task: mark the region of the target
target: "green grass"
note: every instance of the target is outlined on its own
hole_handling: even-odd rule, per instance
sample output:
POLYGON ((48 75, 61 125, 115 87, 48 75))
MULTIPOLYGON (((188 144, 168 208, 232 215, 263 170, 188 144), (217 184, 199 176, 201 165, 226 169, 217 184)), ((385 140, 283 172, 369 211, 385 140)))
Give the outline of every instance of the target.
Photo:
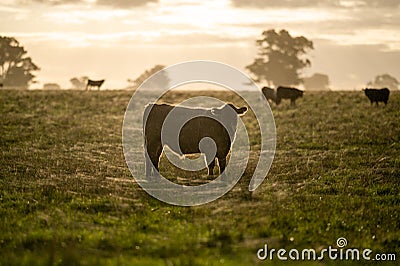
MULTIPOLYGON (((270 248, 313 248, 320 250, 330 245, 335 246, 337 238, 344 237, 349 241, 348 247, 373 249, 374 253, 396 253, 399 262, 400 250, 400 93, 393 93, 387 107, 370 106, 368 99, 360 92, 340 92, 306 93, 294 109, 286 102, 279 106, 272 106, 277 130, 277 148, 274 162, 266 179, 250 198, 241 190, 248 184, 239 184, 230 192, 214 202, 196 207, 178 207, 165 204, 149 196, 136 185, 127 167, 123 156, 121 134, 124 113, 132 92, 126 91, 85 92, 73 91, 14 91, 0 90, 0 203, 0 265, 216 265, 239 265, 264 264, 256 258, 256 251, 267 243, 270 248)), ((243 117, 248 128, 252 145, 251 159, 243 179, 251 176, 255 165, 260 142, 256 123, 251 113, 243 117)), ((206 91, 208 92, 170 93, 163 98, 168 102, 179 102, 186 98, 199 94, 228 99, 239 105, 240 99, 227 93, 206 91)), ((163 157, 161 170, 172 175, 177 172, 163 157)), ((319 263, 305 265, 334 265, 333 261, 325 260, 319 263)), ((194 178, 206 178, 204 170, 194 178)), ((285 264, 276 260, 268 263, 275 265, 285 264)))

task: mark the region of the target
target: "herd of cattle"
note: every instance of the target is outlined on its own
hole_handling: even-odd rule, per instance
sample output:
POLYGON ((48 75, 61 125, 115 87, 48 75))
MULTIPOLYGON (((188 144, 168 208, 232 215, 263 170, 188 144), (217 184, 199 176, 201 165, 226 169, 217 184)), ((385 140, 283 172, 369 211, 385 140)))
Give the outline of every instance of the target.
MULTIPOLYGON (((209 176, 213 175, 217 159, 221 174, 225 169, 227 156, 231 148, 231 145, 236 133, 238 116, 245 114, 247 110, 247 107, 238 108, 231 104, 225 104, 221 107, 207 108, 199 108, 179 107, 167 104, 149 104, 145 109, 143 117, 143 124, 144 142, 146 162, 146 176, 152 176, 159 172, 159 167, 160 157, 165 145, 169 147, 180 156, 189 154, 205 152, 200 150, 201 141, 205 138, 211 138, 214 142, 216 146, 216 153, 212 153, 212 158, 206 151, 205 153, 209 176), (174 132, 174 128, 167 128, 166 138, 165 135, 165 122, 169 115, 172 115, 174 121, 186 121, 179 132, 174 132), (188 116, 193 118, 189 120, 185 120, 188 116), (224 126, 219 122, 223 120, 224 126)), ((284 99, 290 99, 292 105, 295 105, 296 99, 303 96, 303 91, 293 88, 280 86, 276 90, 266 87, 262 88, 262 93, 265 95, 266 99, 274 102, 278 105, 284 99)), ((372 104, 382 102, 387 104, 390 92, 388 88, 378 89, 367 89, 363 90, 372 104)))
MULTIPOLYGON (((279 105, 283 99, 289 99, 293 107, 297 99, 303 96, 304 91, 300 90, 296 88, 290 87, 279 86, 276 90, 268 87, 263 87, 262 92, 267 100, 273 102, 277 105, 279 105)), ((390 91, 388 88, 377 89, 373 88, 367 88, 363 90, 365 94, 368 98, 370 100, 371 104, 376 103, 376 105, 379 105, 379 102, 383 102, 386 105, 389 99, 390 91)), ((96 86, 99 91, 105 80, 94 80, 88 79, 87 83, 86 90, 90 90, 92 88, 96 88, 96 86)))
POLYGON ((291 105, 295 105, 295 101, 299 98, 303 96, 304 91, 295 88, 279 86, 276 91, 273 89, 268 87, 264 87, 262 88, 262 92, 268 101, 269 100, 270 100, 274 102, 278 105, 280 104, 282 99, 290 99, 291 103, 291 105))
MULTIPOLYGON (((304 91, 295 88, 279 86, 276 90, 268 87, 263 87, 262 92, 267 100, 274 102, 279 105, 282 99, 290 99, 291 105, 295 105, 295 101, 299 98, 303 96, 304 91)), ((379 102, 383 102, 387 104, 389 99, 390 91, 388 88, 377 89, 373 88, 367 88, 363 90, 365 94, 368 98, 370 100, 371 104, 376 103, 376 105, 379 105, 379 102)))

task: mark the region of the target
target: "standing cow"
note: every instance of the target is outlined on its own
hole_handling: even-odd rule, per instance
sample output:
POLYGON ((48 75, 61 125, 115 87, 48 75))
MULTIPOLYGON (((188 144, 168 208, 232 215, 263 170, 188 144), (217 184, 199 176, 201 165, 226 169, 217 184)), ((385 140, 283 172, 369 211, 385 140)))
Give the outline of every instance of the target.
POLYGON ((271 101, 276 102, 276 93, 274 89, 267 87, 263 87, 262 90, 263 95, 264 95, 267 100, 273 100, 271 101))
POLYGON ((86 90, 88 90, 92 88, 93 87, 97 87, 99 91, 100 89, 100 88, 104 82, 106 80, 102 79, 104 80, 94 80, 88 79, 87 86, 86 85, 86 90))
POLYGON ((371 88, 367 88, 363 90, 366 96, 367 96, 371 103, 371 105, 375 102, 377 106, 379 105, 378 102, 384 102, 385 104, 386 105, 389 99, 390 91, 388 88, 377 89, 371 88))
POLYGON ((146 176, 150 176, 154 174, 154 170, 159 171, 159 161, 163 148, 161 140, 161 133, 164 122, 170 112, 173 120, 178 121, 185 117, 194 117, 186 122, 176 136, 163 137, 164 144, 168 145, 172 150, 180 155, 189 154, 200 153, 199 144, 202 139, 207 137, 212 139, 216 145, 216 153, 215 158, 207 158, 206 152, 206 161, 209 162, 208 167, 208 175, 212 177, 215 164, 215 160, 217 157, 221 174, 226 168, 226 159, 231 147, 231 140, 233 140, 237 129, 237 116, 245 114, 247 107, 237 108, 231 104, 226 104, 217 108, 194 108, 174 106, 166 104, 150 104, 145 108, 143 124, 145 145, 146 165, 146 176), (174 146, 173 139, 179 137, 179 147, 174 146), (215 119, 225 122, 226 128, 215 119), (182 154, 178 151, 180 147, 182 154))
POLYGON ((301 97, 302 97, 304 92, 301 90, 295 88, 279 86, 277 89, 276 96, 276 103, 277 105, 280 104, 281 100, 284 99, 290 99, 292 107, 293 106, 295 105, 296 98, 297 99, 301 97))

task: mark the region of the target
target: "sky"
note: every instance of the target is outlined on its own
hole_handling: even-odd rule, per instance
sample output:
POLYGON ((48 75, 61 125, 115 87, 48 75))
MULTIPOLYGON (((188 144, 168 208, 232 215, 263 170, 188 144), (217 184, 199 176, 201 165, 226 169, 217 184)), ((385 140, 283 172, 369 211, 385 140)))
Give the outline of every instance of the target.
POLYGON ((119 89, 129 86, 127 79, 134 79, 147 69, 151 69, 156 64, 169 65, 192 60, 209 60, 223 62, 246 72, 245 66, 252 63, 257 54, 255 42, 266 29, 287 29, 292 36, 303 36, 314 42, 314 50, 308 53, 312 66, 304 71, 304 76, 310 76, 314 73, 322 73, 329 76, 332 89, 349 90, 360 89, 380 74, 387 73, 400 80, 400 0, 224 0, 212 1, 190 0, 3 0, 0 4, 0 35, 15 37, 27 50, 28 54, 41 69, 37 74, 38 83, 32 87, 42 87, 44 83, 58 83, 64 88, 72 87, 69 80, 74 77, 88 76, 92 79, 105 79, 104 88, 119 89))

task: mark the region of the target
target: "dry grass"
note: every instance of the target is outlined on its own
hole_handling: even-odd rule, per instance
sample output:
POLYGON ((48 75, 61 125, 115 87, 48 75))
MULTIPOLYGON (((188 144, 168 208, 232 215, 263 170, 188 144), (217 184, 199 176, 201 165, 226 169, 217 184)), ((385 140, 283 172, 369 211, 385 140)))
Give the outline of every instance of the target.
MULTIPOLYGON (((112 91, 83 93, 78 91, 2 91, 0 93, 1 162, 0 175, 1 191, 0 264, 54 264, 59 265, 82 264, 139 264, 143 265, 166 264, 170 265, 207 264, 245 265, 258 263, 255 252, 266 243, 273 248, 321 248, 335 244, 338 237, 346 237, 351 247, 370 248, 375 252, 400 253, 400 212, 399 207, 400 159, 400 93, 393 93, 387 107, 371 107, 362 92, 307 93, 294 109, 287 103, 272 107, 277 127, 277 149, 274 162, 267 178, 250 200, 242 195, 243 183, 217 201, 198 207, 178 207, 165 204, 150 197, 135 184, 125 163, 122 150, 121 135, 123 116, 132 92, 112 91)), ((212 96, 241 105, 239 97, 222 92, 205 91, 167 94, 162 101, 176 103, 196 94, 212 96)), ((244 122, 249 129, 252 146, 251 160, 244 178, 251 176, 258 154, 260 138, 252 114, 244 116, 244 122)), ((188 182, 166 162, 164 157, 161 170, 176 176, 177 181, 188 182)), ((205 177, 205 172, 192 177, 194 183, 205 177)))

